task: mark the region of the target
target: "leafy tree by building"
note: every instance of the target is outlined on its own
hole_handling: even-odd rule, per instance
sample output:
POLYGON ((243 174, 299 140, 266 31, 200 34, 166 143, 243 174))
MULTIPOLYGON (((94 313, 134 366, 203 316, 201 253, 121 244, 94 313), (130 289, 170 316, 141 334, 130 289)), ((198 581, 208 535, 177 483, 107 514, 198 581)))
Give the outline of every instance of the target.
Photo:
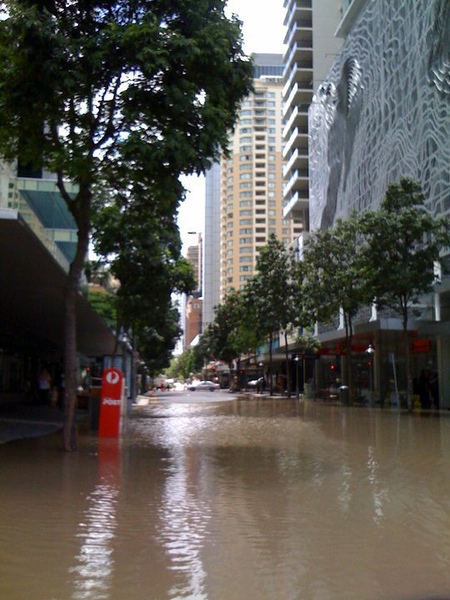
POLYGON ((407 405, 411 410, 413 392, 408 325, 414 305, 418 303, 421 296, 431 293, 439 278, 436 266, 441 263, 441 250, 450 244, 450 220, 446 217, 433 216, 425 206, 425 199, 420 183, 408 178, 403 178, 398 182, 388 186, 384 199, 378 211, 365 213, 362 218, 362 227, 368 241, 369 286, 378 309, 388 308, 398 314, 402 322, 404 351, 406 367, 407 397, 407 405))
POLYGON ((289 396, 291 392, 288 335, 300 326, 301 308, 301 299, 297 273, 298 266, 293 249, 287 247, 272 234, 269 238, 268 244, 261 249, 256 264, 256 274, 247 284, 245 293, 247 298, 247 305, 254 314, 257 328, 261 338, 268 341, 269 347, 269 364, 268 373, 270 392, 273 393, 273 348, 274 336, 281 332, 284 337, 287 384, 287 392, 289 396))
POLYGON ((344 322, 345 338, 345 382, 349 388, 350 402, 354 397, 353 374, 351 363, 354 319, 361 308, 370 304, 373 297, 368 278, 368 262, 370 255, 364 251, 366 244, 358 216, 353 214, 346 220, 338 220, 335 226, 331 229, 313 232, 307 241, 303 259, 304 277, 303 293, 310 310, 317 321, 324 323, 330 322, 341 314, 344 322))
MULTIPOLYGON (((242 37, 239 21, 225 18, 223 0, 176 0, 170 3, 153 0, 120 0, 109 2, 91 0, 87 2, 6 0, 0 4, 5 11, 0 34, 0 152, 8 159, 16 159, 56 173, 58 188, 77 224, 78 240, 76 255, 70 267, 66 288, 64 361, 66 388, 64 444, 67 451, 77 447, 75 420, 76 396, 76 322, 75 301, 89 243, 93 199, 97 189, 125 189, 130 182, 137 182, 154 191, 183 174, 201 173, 226 148, 228 131, 234 126, 241 100, 251 88, 252 65, 242 52, 242 37), (66 179, 78 184, 78 192, 73 198, 66 189, 66 179)), ((173 211, 176 207, 172 184, 169 188, 173 211)), ((153 192, 147 201, 156 201, 153 192)))

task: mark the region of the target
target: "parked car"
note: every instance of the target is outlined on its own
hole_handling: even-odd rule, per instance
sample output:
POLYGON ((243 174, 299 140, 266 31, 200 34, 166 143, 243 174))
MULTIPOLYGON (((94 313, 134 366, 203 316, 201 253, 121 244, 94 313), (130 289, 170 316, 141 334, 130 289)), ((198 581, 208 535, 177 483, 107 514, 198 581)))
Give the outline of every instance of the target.
POLYGON ((208 390, 212 392, 220 388, 220 385, 214 382, 206 380, 196 383, 192 383, 194 384, 189 385, 187 389, 190 391, 195 391, 208 390))

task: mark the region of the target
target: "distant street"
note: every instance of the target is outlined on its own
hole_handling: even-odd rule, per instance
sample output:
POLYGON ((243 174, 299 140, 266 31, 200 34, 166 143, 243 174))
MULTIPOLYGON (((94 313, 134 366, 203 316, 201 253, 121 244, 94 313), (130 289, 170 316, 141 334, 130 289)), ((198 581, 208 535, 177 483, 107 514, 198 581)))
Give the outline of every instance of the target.
POLYGON ((231 393, 228 389, 220 389, 213 392, 207 390, 195 391, 191 391, 185 390, 181 391, 175 390, 170 390, 164 391, 158 390, 150 392, 144 395, 139 395, 137 402, 138 405, 145 405, 150 404, 153 402, 178 402, 182 403, 191 402, 223 402, 236 400, 239 394, 235 393, 231 393))

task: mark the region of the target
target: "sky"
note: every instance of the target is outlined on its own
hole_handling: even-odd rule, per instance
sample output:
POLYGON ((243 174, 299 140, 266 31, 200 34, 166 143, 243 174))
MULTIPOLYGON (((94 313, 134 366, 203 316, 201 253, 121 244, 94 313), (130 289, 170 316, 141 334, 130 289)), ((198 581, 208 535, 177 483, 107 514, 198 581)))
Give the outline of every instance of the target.
MULTIPOLYGON (((283 6, 283 0, 228 0, 227 7, 227 14, 235 13, 243 23, 244 48, 245 54, 258 53, 284 53, 283 43, 285 32, 283 25, 285 10, 283 6)), ((203 233, 204 227, 204 205, 205 187, 204 178, 190 177, 182 180, 187 191, 186 199, 179 209, 178 224, 183 244, 183 253, 185 253, 188 246, 197 244, 197 235, 192 235, 187 232, 203 233)))

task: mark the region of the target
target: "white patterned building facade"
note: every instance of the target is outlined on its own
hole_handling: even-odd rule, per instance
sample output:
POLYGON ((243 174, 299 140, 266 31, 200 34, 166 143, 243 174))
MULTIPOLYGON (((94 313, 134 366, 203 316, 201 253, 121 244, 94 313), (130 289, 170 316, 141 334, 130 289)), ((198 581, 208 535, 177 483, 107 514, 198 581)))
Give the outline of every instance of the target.
MULTIPOLYGON (((354 210, 359 212, 379 207, 388 185, 404 177, 411 177, 422 185, 428 210, 434 215, 448 215, 450 211, 450 2, 446 0, 360 0, 353 5, 353 19, 347 21, 345 29, 346 39, 331 68, 314 95, 309 114, 310 220, 310 229, 330 228, 338 218, 344 218, 354 210)), ((445 277, 434 295, 423 299, 419 317, 411 322, 411 336, 429 342, 429 351, 414 356, 416 370, 426 367, 438 372, 441 406, 450 407, 450 373, 447 366, 450 360, 450 281, 445 277)), ((359 324, 357 332, 371 335, 364 340, 378 343, 377 366, 380 383, 392 374, 387 354, 395 346, 398 327, 393 321, 372 315, 371 321, 359 324)), ((340 332, 328 333, 330 343, 340 332)))

